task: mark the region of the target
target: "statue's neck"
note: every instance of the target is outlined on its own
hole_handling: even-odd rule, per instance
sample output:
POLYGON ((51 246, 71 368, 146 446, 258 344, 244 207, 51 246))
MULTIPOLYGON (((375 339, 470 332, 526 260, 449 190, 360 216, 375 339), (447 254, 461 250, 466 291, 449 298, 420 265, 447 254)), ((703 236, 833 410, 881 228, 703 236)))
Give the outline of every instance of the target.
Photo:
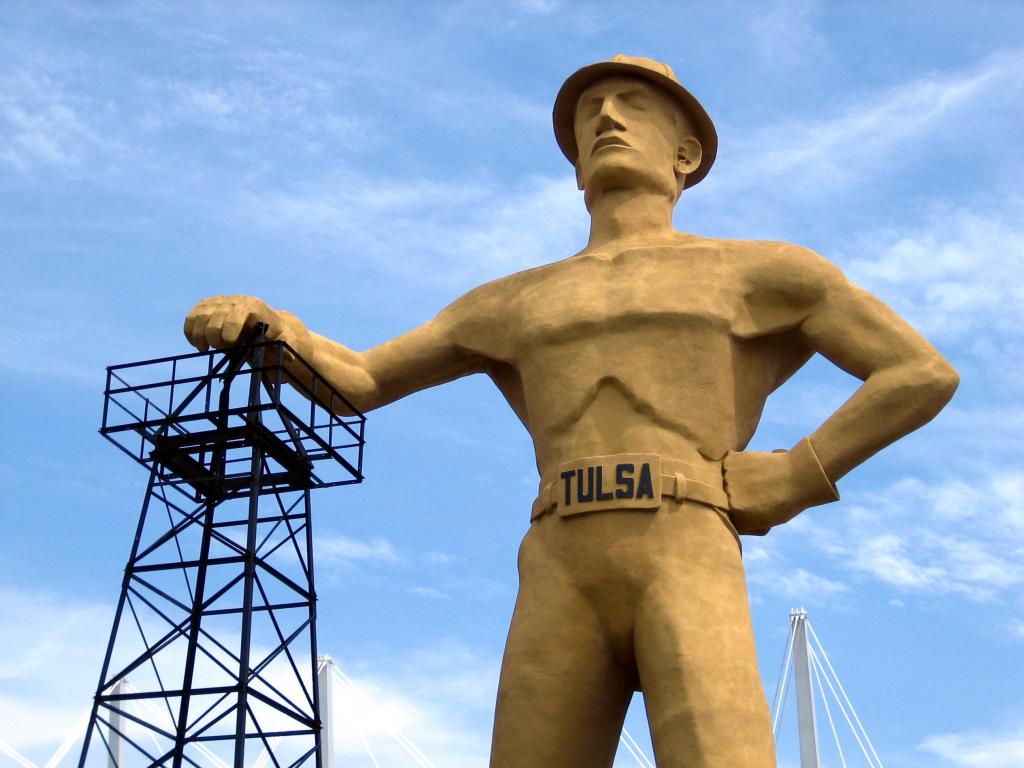
POLYGON ((596 200, 590 201, 591 224, 588 251, 613 244, 641 240, 646 241, 670 236, 673 232, 672 217, 675 201, 662 194, 623 189, 604 192, 596 200))

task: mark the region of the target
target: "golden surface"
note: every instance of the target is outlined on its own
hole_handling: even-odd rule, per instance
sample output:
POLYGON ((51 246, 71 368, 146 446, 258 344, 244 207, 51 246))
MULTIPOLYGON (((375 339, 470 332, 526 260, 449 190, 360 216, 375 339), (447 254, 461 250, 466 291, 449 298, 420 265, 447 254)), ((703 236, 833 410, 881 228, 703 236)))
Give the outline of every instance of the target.
POLYGON ((577 178, 592 220, 588 246, 573 257, 485 284, 460 298, 425 325, 361 353, 311 332, 296 317, 248 296, 218 296, 199 302, 185 320, 185 334, 199 349, 231 347, 257 321, 269 323, 269 338, 283 338, 364 412, 412 393, 475 372, 489 375, 533 437, 540 477, 559 478, 559 468, 589 457, 644 453, 681 466, 705 487, 703 503, 686 493, 663 496, 647 510, 610 508, 579 515, 537 514, 519 550, 520 588, 502 666, 491 760, 493 768, 595 768, 611 765, 625 711, 634 689, 643 693, 659 767, 761 768, 775 764, 768 710, 758 672, 737 533, 765 533, 808 507, 836 499, 835 481, 880 449, 931 419, 953 395, 959 377, 930 344, 880 301, 849 283, 837 267, 811 251, 785 243, 710 239, 674 231, 671 214, 682 190, 707 173, 717 142, 710 119, 664 64, 619 56, 614 62, 586 67, 567 81, 554 115, 560 145, 575 162, 577 178), (787 451, 746 452, 767 396, 817 352, 864 382, 858 391, 811 435, 787 451), (724 491, 728 510, 708 501, 724 491))

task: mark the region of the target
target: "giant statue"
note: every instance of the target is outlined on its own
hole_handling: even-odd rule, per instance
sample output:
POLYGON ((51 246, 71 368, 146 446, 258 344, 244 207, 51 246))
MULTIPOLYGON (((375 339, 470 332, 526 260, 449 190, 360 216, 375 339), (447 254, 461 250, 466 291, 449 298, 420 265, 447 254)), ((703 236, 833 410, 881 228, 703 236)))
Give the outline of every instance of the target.
POLYGON ((484 284, 458 299, 421 327, 360 353, 309 330, 295 315, 246 296, 216 296, 199 302, 185 319, 185 336, 200 349, 232 347, 256 321, 269 324, 269 338, 283 339, 364 412, 417 391, 477 372, 490 377, 533 438, 540 485, 519 554, 519 590, 501 668, 490 763, 493 768, 598 768, 611 766, 632 692, 642 691, 659 767, 765 768, 776 764, 769 712, 758 671, 739 536, 764 534, 809 507, 837 500, 836 482, 868 457, 934 417, 958 386, 957 372, 926 340, 877 298, 851 284, 834 264, 804 248, 780 242, 707 238, 674 230, 671 216, 681 193, 705 178, 715 159, 718 136, 706 111, 666 65, 646 58, 622 56, 579 69, 563 84, 554 104, 555 139, 574 168, 591 220, 589 242, 577 255, 484 284), (785 451, 745 452, 768 396, 817 352, 864 383, 816 430, 785 451))

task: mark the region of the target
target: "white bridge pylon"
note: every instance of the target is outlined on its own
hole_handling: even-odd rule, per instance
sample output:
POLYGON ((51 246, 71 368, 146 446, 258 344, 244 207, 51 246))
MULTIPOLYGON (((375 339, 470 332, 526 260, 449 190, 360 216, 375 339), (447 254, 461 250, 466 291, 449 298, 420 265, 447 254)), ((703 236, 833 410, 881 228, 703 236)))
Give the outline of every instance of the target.
POLYGON ((799 739, 800 768, 820 768, 820 750, 817 719, 817 700, 821 701, 842 768, 849 768, 833 714, 832 705, 841 714, 869 768, 884 768, 882 763, 835 670, 809 620, 805 609, 799 608, 790 612, 790 629, 772 708, 773 736, 777 739, 784 713, 790 679, 794 679, 799 739))
MULTIPOLYGON (((369 714, 404 751, 418 768, 438 768, 395 723, 388 719, 369 695, 337 665, 330 656, 324 655, 318 657, 317 671, 320 694, 320 719, 325 724, 322 736, 323 768, 334 768, 334 739, 339 726, 334 713, 335 691, 347 695, 348 699, 369 714)), ((38 766, 0 738, 0 755, 6 755, 22 768, 61 768, 66 757, 82 739, 89 722, 91 711, 90 705, 84 711, 59 747, 43 766, 38 766)), ((100 734, 106 748, 108 768, 128 768, 122 761, 122 723, 111 720, 114 731, 105 728, 100 734)), ((625 727, 620 736, 620 743, 641 768, 655 768, 654 762, 649 758, 625 727)), ((352 725, 360 730, 357 735, 373 768, 387 768, 386 764, 382 766, 360 719, 355 718, 352 725)), ((160 719, 162 714, 151 701, 137 700, 135 716, 142 720, 160 719)), ((193 744, 195 750, 207 760, 207 768, 231 768, 224 760, 201 744, 193 744)), ((252 768, 266 768, 271 760, 270 752, 265 747, 252 764, 252 768)), ((138 693, 127 679, 116 683, 109 692, 138 693)), ((268 738, 269 748, 273 750, 280 738, 268 738)))

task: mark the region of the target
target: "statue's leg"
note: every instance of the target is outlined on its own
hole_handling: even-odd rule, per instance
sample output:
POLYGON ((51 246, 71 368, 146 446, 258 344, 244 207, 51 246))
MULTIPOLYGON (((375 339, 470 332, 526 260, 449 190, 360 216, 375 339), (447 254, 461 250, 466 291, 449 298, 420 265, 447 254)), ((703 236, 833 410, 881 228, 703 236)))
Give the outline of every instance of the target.
POLYGON ((578 591, 555 560, 537 551, 520 559, 520 588, 502 662, 490 764, 491 768, 611 768, 625 714, 633 693, 635 674, 629 674, 614 657, 596 613, 590 602, 578 591))
POLYGON ((668 503, 656 516, 663 529, 661 540, 674 544, 674 552, 662 549, 659 575, 648 585, 638 607, 634 640, 637 663, 659 768, 769 768, 776 766, 769 711, 758 669, 744 574, 736 539, 717 512, 701 505, 685 504, 678 508, 668 503))

